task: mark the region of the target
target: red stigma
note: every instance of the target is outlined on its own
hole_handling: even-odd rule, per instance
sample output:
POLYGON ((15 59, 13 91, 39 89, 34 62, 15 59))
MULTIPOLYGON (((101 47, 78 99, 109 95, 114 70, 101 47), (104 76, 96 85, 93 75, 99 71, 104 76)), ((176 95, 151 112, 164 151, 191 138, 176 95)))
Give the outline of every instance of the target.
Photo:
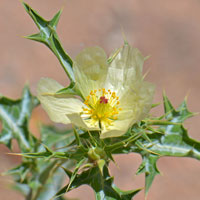
POLYGON ((108 99, 105 98, 105 96, 101 96, 100 99, 100 103, 107 104, 108 103, 108 99))

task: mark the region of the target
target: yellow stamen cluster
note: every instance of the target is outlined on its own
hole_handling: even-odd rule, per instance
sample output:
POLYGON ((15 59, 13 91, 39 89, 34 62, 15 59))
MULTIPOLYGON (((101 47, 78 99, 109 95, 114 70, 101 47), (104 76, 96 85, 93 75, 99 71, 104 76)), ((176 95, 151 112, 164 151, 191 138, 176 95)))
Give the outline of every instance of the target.
POLYGON ((111 92, 111 90, 107 90, 107 92, 105 88, 101 88, 103 89, 93 90, 91 91, 89 96, 87 96, 85 102, 83 103, 87 106, 83 108, 83 112, 81 114, 83 118, 89 122, 89 123, 94 125, 94 124, 98 123, 99 126, 107 127, 112 125, 113 121, 116 120, 120 110, 122 110, 119 106, 120 102, 118 97, 115 92, 111 92))

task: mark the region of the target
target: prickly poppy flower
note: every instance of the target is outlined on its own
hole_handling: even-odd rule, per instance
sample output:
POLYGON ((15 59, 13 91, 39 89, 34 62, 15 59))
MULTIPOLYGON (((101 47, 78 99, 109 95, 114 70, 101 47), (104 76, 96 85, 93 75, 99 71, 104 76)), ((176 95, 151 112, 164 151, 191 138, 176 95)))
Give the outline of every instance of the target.
POLYGON ((154 91, 154 85, 143 80, 142 69, 145 58, 141 54, 138 49, 130 47, 127 43, 123 47, 114 52, 114 53, 108 60, 105 53, 100 47, 95 47, 84 49, 76 58, 74 62, 73 69, 76 82, 75 83, 75 88, 81 92, 82 99, 72 96, 59 96, 54 93, 63 88, 61 85, 54 80, 47 78, 42 78, 39 82, 37 91, 39 100, 51 119, 51 120, 55 122, 67 124, 71 123, 85 130, 99 130, 101 138, 122 136, 127 131, 129 127, 143 119, 148 113, 151 107, 154 91))

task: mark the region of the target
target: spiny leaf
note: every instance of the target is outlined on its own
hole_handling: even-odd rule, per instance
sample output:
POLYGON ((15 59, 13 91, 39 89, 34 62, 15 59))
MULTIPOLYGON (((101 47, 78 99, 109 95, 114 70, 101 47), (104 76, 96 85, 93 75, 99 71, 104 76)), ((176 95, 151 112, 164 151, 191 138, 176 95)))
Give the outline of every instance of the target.
MULTIPOLYGON (((59 190, 62 184, 63 178, 64 178, 64 174, 62 170, 60 169, 59 168, 59 161, 57 160, 52 161, 54 162, 44 162, 44 159, 43 162, 41 164, 43 163, 44 166, 40 167, 39 171, 32 177, 32 181, 37 183, 39 184, 35 184, 39 187, 34 190, 32 190, 32 199, 44 200, 49 199, 59 190)), ((60 200, 64 198, 61 197, 55 200, 60 200)))
MULTIPOLYGON (((67 188, 66 187, 66 191, 68 191, 72 183, 76 177, 80 168, 82 165, 86 160, 84 157, 79 163, 77 163, 75 168, 73 172, 70 177, 70 181, 67 188)), ((67 174, 69 174, 68 172, 67 174)))
POLYGON ((56 32, 56 28, 61 14, 60 10, 50 21, 46 20, 40 16, 37 12, 30 7, 27 3, 23 2, 23 5, 27 13, 28 13, 35 23, 40 31, 41 32, 26 37, 26 38, 37 41, 43 43, 50 48, 53 53, 55 54, 62 66, 64 70, 67 74, 72 83, 73 81, 74 83, 74 76, 72 68, 73 63, 71 58, 66 53, 60 43, 58 36, 56 32))
MULTIPOLYGON (((165 156, 188 157, 194 158, 200 160, 200 142, 193 139, 189 137, 186 129, 184 128, 182 123, 188 118, 195 115, 195 113, 190 112, 187 107, 185 99, 182 104, 176 110, 166 96, 163 97, 164 103, 165 114, 164 116, 166 120, 160 120, 156 119, 150 120, 143 120, 141 124, 133 126, 132 130, 135 134, 141 132, 141 129, 147 133, 148 138, 143 135, 136 140, 124 146, 124 144, 119 142, 120 146, 112 151, 113 154, 134 152, 139 153, 143 157, 143 161, 138 170, 138 173, 145 173, 145 184, 146 186, 145 191, 146 196, 152 183, 154 178, 159 172, 156 166, 156 163, 159 157, 165 156)), ((107 148, 114 145, 110 144, 107 148)), ((122 141, 126 141, 121 137, 122 141)), ((126 135, 122 136, 125 137, 126 135)))
POLYGON ((56 28, 58 23, 61 15, 62 14, 62 10, 61 10, 59 11, 58 11, 49 23, 52 28, 53 26, 55 30, 56 28))
POLYGON ((47 158, 51 156, 53 154, 50 152, 46 152, 48 151, 44 152, 32 153, 21 153, 11 154, 13 155, 17 155, 22 156, 26 158, 47 158))
MULTIPOLYGON (((151 141, 143 140, 141 142, 144 147, 145 148, 158 154, 161 156, 165 156, 188 157, 195 158, 200 160, 200 142, 196 141, 188 137, 187 131, 182 124, 186 119, 194 115, 194 113, 190 112, 187 108, 185 99, 182 104, 175 110, 168 98, 164 95, 163 99, 164 99, 165 118, 169 121, 169 124, 165 123, 164 125, 160 124, 159 130, 161 130, 164 134, 153 133, 148 135, 151 141)), ((151 154, 143 154, 143 162, 138 172, 145 172, 145 176, 146 186, 145 190, 146 194, 147 194, 150 187, 154 178, 159 172, 156 167, 156 163, 159 157, 159 156, 151 154)))
POLYGON ((144 173, 145 173, 145 192, 146 196, 148 192, 150 188, 150 186, 151 186, 155 176, 158 174, 159 174, 159 170, 157 168, 156 163, 159 157, 159 156, 151 154, 144 154, 143 157, 143 161, 139 168, 138 167, 137 174, 144 173))
POLYGON ((170 121, 173 122, 178 123, 176 122, 181 122, 181 123, 185 121, 186 119, 191 117, 197 114, 195 113, 193 113, 188 110, 186 102, 186 99, 181 103, 177 110, 176 111, 167 97, 165 94, 163 97, 164 106, 165 114, 166 112, 165 118, 170 121))
POLYGON ((167 127, 166 130, 166 134, 161 136, 159 135, 160 136, 154 134, 150 136, 152 143, 147 144, 147 143, 144 144, 148 149, 153 151, 163 156, 167 156, 186 157, 191 157, 200 160, 200 142, 197 141, 193 139, 188 137, 187 131, 183 126, 171 125, 173 127, 167 127))
POLYGON ((3 175, 12 175, 14 177, 15 181, 22 183, 25 179, 27 175, 31 170, 31 166, 30 163, 26 162, 23 162, 22 164, 14 168, 7 171, 8 172, 3 173, 3 175))
POLYGON ((30 193, 30 189, 28 185, 26 184, 24 184, 16 182, 17 183, 13 184, 11 188, 18 191, 19 192, 23 195, 27 197, 27 200, 29 198, 30 200, 29 195, 30 193))
POLYGON ((113 183, 112 187, 121 195, 122 199, 126 200, 130 200, 131 199, 140 191, 142 190, 140 189, 125 191, 124 191, 120 189, 115 185, 113 183))
POLYGON ((21 99, 17 100, 12 100, 5 97, 0 97, 0 119, 2 122, 3 127, 2 131, 0 135, 0 143, 4 143, 7 147, 11 149, 12 145, 11 144, 12 139, 16 139, 17 140, 19 145, 22 152, 25 152, 30 151, 32 142, 33 142, 33 138, 30 133, 28 129, 28 125, 29 121, 33 108, 37 106, 39 103, 35 96, 34 98, 31 94, 28 87, 26 86, 23 91, 23 94, 21 99))
POLYGON ((73 82, 71 82, 69 86, 65 88, 63 88, 60 90, 55 93, 57 94, 54 94, 54 96, 63 98, 65 97, 74 96, 78 96, 76 95, 81 96, 82 96, 80 91, 75 87, 75 83, 73 82))
POLYGON ((75 135, 74 137, 73 131, 72 129, 62 130, 59 129, 55 127, 46 125, 42 125, 40 128, 41 136, 41 142, 49 147, 49 148, 54 147, 59 148, 61 150, 63 146, 63 150, 64 149, 75 140, 75 135))
POLYGON ((97 200, 103 200, 101 199, 108 200, 130 200, 132 199, 134 195, 140 191, 140 189, 136 190, 127 191, 123 191, 117 188, 113 183, 113 179, 109 174, 107 167, 105 166, 102 174, 99 168, 98 167, 94 167, 87 170, 76 176, 70 184, 70 188, 68 184, 60 190, 56 195, 57 196, 64 194, 66 191, 71 190, 80 186, 84 184, 86 184, 93 188, 97 200))
POLYGON ((165 94, 164 92, 163 94, 163 100, 165 113, 170 113, 175 110, 174 109, 174 108, 168 98, 165 94))
POLYGON ((68 159, 69 155, 67 152, 54 152, 47 151, 43 152, 29 153, 16 154, 16 155, 20 155, 26 158, 46 158, 48 159, 53 158, 57 158, 68 159))

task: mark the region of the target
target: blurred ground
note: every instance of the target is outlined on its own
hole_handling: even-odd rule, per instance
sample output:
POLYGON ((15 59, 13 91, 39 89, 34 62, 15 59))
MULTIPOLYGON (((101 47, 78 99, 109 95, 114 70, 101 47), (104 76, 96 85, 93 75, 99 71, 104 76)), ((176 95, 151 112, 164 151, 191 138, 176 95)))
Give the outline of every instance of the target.
MULTIPOLYGON (((199 76, 200 72, 199 63, 200 65, 200 41, 199 37, 200 33, 200 1, 196 0, 170 0, 166 1, 154 0, 149 1, 141 0, 58 0, 27 0, 27 2, 45 18, 50 19, 60 8, 64 7, 58 28, 58 33, 64 47, 73 58, 79 51, 85 47, 98 45, 104 48, 108 55, 114 49, 122 45, 123 41, 121 30, 122 26, 130 44, 140 49, 144 55, 151 55, 151 57, 146 63, 144 67, 145 71, 150 70, 147 77, 148 80, 156 84, 157 88, 155 98, 155 102, 161 101, 163 88, 176 107, 183 100, 184 96, 189 94, 188 103, 190 110, 196 112, 200 112, 200 91, 199 93, 200 80, 199 76)), ((0 93, 13 98, 19 97, 25 83, 29 83, 33 93, 35 93, 36 84, 41 77, 51 77, 63 84, 68 84, 67 79, 55 57, 46 47, 38 43, 26 40, 20 36, 31 34, 37 32, 37 30, 31 19, 25 12, 19 1, 14 1, 0 0, 0 93)), ((184 158, 163 158, 159 160, 158 167, 164 176, 157 176, 149 193, 149 200, 166 200, 170 199, 177 200, 199 200, 200 192, 200 163, 195 160, 184 158)), ((116 184, 123 189, 132 189, 144 186, 144 176, 133 176, 142 159, 137 155, 133 154, 125 156, 116 156, 118 167, 111 165, 111 172, 115 177, 116 184)), ((7 177, 0 177, 0 199, 10 200, 14 199, 19 200, 23 199, 21 195, 8 189, 8 184, 12 181, 7 177)), ((5 155, 9 150, 0 144, 0 173, 16 165, 20 161, 15 157, 5 155)), ((71 197, 78 197, 82 200, 94 200, 92 190, 85 186, 77 190, 73 191, 68 195, 71 197)), ((32 130, 37 133, 37 125, 39 121, 50 122, 45 113, 39 107, 34 111, 31 126, 32 130)), ((198 128, 200 116, 196 117, 186 122, 186 126, 189 130, 190 135, 194 138, 200 140, 200 133, 198 128)), ((141 192, 134 200, 143 200, 145 195, 141 192)), ((152 112, 157 115, 163 112, 161 107, 152 112)))

